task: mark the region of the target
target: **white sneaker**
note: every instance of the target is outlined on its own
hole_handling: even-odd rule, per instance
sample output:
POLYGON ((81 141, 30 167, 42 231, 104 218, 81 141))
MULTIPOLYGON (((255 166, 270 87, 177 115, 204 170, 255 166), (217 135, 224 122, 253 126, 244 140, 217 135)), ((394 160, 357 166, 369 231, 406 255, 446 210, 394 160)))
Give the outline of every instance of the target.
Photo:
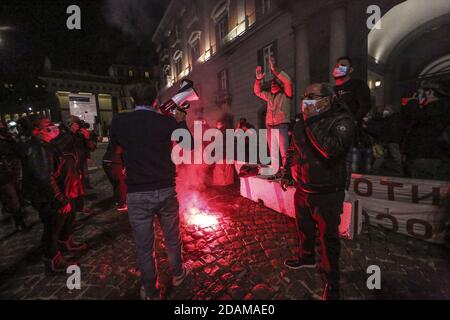
POLYGON ((181 285, 189 274, 192 272, 192 268, 190 264, 186 263, 185 263, 183 267, 183 271, 182 274, 178 276, 174 276, 172 279, 172 283, 174 287, 177 287, 181 285))

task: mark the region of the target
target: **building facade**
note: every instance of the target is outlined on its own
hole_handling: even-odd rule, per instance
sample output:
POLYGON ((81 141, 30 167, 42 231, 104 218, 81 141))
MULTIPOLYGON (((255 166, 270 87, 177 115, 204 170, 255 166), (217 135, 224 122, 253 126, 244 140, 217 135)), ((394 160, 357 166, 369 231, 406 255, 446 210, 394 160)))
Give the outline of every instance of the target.
POLYGON ((210 124, 230 113, 236 122, 242 116, 261 127, 264 102, 253 95, 253 87, 256 65, 262 66, 266 73, 266 83, 271 79, 267 58, 273 53, 280 68, 287 72, 295 82, 295 96, 293 100, 293 114, 299 112, 300 99, 307 85, 314 82, 328 82, 332 80, 331 71, 338 56, 349 55, 354 59, 354 76, 366 80, 373 93, 374 109, 380 109, 389 104, 397 106, 404 91, 417 85, 426 70, 432 70, 437 60, 441 62, 439 70, 446 70, 446 48, 450 44, 448 38, 442 35, 449 29, 450 1, 438 0, 431 6, 419 0, 278 0, 172 0, 152 39, 158 46, 160 77, 160 100, 167 100, 177 91, 181 79, 187 77, 193 79, 202 99, 193 104, 193 109, 189 114, 189 119, 206 118, 210 124), (419 40, 429 43, 430 32, 437 40, 433 47, 422 48, 416 45, 419 40))
POLYGON ((114 114, 125 112, 132 110, 132 104, 130 96, 130 91, 135 83, 144 82, 148 82, 157 85, 152 68, 126 65, 111 65, 108 70, 108 75, 96 75, 84 72, 53 70, 50 64, 47 62, 44 74, 39 78, 45 82, 45 87, 52 97, 54 98, 50 108, 51 112, 51 116, 54 121, 65 121, 71 114, 71 106, 74 103, 90 102, 95 110, 96 120, 105 126, 109 126, 114 114))

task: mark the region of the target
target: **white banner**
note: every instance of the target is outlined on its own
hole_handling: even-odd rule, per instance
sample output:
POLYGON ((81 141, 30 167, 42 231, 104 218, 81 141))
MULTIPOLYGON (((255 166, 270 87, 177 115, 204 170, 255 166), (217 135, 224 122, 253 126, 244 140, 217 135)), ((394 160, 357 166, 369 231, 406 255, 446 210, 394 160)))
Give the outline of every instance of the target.
POLYGON ((350 190, 350 195, 354 200, 359 200, 362 207, 362 215, 371 225, 383 227, 389 230, 434 243, 443 243, 448 242, 448 231, 450 220, 450 182, 422 180, 360 175, 353 175, 350 190))

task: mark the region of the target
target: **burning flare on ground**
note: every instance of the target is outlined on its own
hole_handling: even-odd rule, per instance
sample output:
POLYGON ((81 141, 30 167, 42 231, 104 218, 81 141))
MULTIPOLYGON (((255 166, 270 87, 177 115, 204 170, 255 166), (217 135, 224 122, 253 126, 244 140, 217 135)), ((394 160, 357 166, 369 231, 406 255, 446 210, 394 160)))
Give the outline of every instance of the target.
POLYGON ((202 229, 207 228, 211 228, 215 229, 218 226, 219 222, 217 216, 206 211, 203 211, 195 207, 193 207, 187 210, 187 222, 189 225, 193 225, 198 227, 202 229))

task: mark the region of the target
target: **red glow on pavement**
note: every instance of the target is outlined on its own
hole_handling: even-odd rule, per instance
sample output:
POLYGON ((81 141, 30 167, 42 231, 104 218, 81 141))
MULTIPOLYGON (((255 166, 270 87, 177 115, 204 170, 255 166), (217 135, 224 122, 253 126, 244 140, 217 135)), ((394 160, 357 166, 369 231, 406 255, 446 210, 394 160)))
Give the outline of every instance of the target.
POLYGON ((211 228, 215 229, 218 225, 219 222, 217 216, 206 211, 203 211, 197 208, 193 207, 187 210, 187 222, 189 225, 193 225, 198 227, 202 229, 207 228, 211 228))

